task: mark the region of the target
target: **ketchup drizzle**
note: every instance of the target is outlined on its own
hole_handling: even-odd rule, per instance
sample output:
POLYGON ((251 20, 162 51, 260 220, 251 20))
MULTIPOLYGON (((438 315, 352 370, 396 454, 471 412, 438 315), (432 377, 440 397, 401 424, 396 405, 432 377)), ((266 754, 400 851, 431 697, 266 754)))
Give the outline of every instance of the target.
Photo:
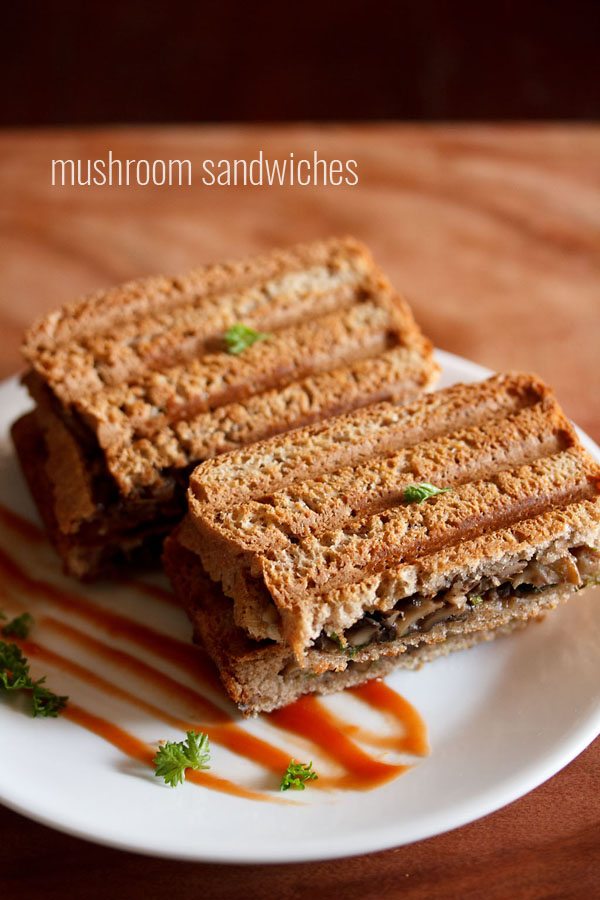
MULTIPOLYGON (((187 686, 142 659, 47 613, 37 617, 40 633, 53 632, 86 652, 91 661, 98 658, 111 664, 119 672, 136 676, 166 700, 168 710, 36 641, 17 641, 28 657, 55 668, 182 731, 203 730, 211 741, 256 763, 277 776, 282 776, 292 755, 253 735, 235 722, 236 712, 224 694, 215 667, 200 649, 101 606, 86 597, 64 589, 27 571, 16 559, 0 547, 0 573, 3 589, 27 595, 28 601, 66 613, 97 627, 101 634, 125 639, 129 644, 172 663, 197 682, 201 690, 187 686), (223 707, 203 693, 207 689, 217 695, 223 707), (191 711, 188 715, 173 713, 173 706, 191 711)), ((341 774, 320 776, 313 787, 364 790, 380 786, 408 770, 409 765, 385 763, 366 752, 357 742, 422 757, 429 752, 425 723, 412 705, 383 682, 376 680, 346 690, 358 700, 381 713, 394 727, 393 733, 379 733, 338 717, 313 696, 304 696, 289 706, 266 715, 265 720, 276 729, 308 739, 319 753, 335 763, 341 774)), ((120 727, 71 701, 61 715, 103 738, 133 760, 151 768, 156 750, 120 727)), ((253 800, 273 800, 273 795, 251 790, 210 773, 187 770, 187 780, 210 789, 253 800)), ((41 544, 46 538, 38 527, 0 504, 0 522, 29 544, 41 544)), ((172 595, 162 587, 127 578, 120 583, 169 605, 177 605, 172 595)))

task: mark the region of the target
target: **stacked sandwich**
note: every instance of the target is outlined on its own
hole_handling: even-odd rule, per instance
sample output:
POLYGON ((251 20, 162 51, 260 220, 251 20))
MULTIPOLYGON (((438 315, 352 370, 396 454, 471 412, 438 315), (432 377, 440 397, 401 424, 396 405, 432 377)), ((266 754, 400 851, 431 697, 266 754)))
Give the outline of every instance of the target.
POLYGON ((582 447, 551 392, 533 376, 509 375, 438 391, 401 408, 385 402, 245 448, 201 464, 190 477, 188 516, 166 543, 165 564, 176 591, 194 623, 196 636, 215 660, 230 696, 246 714, 275 709, 308 692, 330 692, 386 673, 395 666, 414 667, 434 657, 506 633, 549 610, 600 575, 600 468, 582 447))
POLYGON ((88 579, 132 560, 158 559, 163 537, 183 516, 188 475, 198 462, 326 417, 388 398, 395 403, 409 401, 434 382, 437 371, 429 342, 422 336, 409 309, 375 265, 368 251, 352 239, 320 242, 242 262, 204 267, 180 278, 149 278, 72 303, 38 321, 25 335, 24 354, 31 367, 24 380, 35 402, 35 410, 15 423, 13 435, 22 466, 46 527, 69 573, 88 579))
POLYGON ((12 428, 22 466, 49 533, 69 573, 86 579, 134 560, 159 559, 165 535, 164 564, 199 640, 216 662, 228 693, 246 714, 275 709, 308 692, 333 691, 505 633, 537 617, 600 576, 600 468, 584 450, 549 389, 533 376, 509 375, 426 394, 437 374, 430 343, 423 337, 408 308, 359 243, 350 239, 321 242, 238 263, 205 267, 180 278, 152 278, 86 298, 40 320, 26 334, 24 352, 30 367, 25 379, 36 406, 12 428))

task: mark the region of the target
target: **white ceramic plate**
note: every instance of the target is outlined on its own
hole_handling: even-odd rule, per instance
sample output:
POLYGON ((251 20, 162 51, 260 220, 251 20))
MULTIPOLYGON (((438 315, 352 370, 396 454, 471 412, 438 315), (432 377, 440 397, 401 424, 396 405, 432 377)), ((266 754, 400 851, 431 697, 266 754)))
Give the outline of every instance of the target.
MULTIPOLYGON (((587 591, 542 622, 507 638, 438 660, 417 672, 400 672, 387 682, 416 706, 428 725, 432 752, 400 778, 369 792, 309 790, 293 794, 297 804, 263 803, 228 796, 187 783, 176 789, 168 788, 110 744, 65 719, 32 719, 11 704, 0 703, 0 800, 8 806, 49 826, 104 844, 153 855, 199 861, 256 862, 306 861, 365 853, 426 838, 484 816, 533 789, 572 760, 600 732, 600 609, 597 592, 587 591)), ((55 556, 43 545, 25 547, 22 540, 11 546, 28 568, 65 589, 81 591, 101 606, 117 609, 177 638, 188 639, 189 627, 179 610, 118 585, 82 589, 61 576, 55 556)), ((50 686, 148 742, 180 738, 182 733, 129 705, 47 667, 50 686)), ((18 469, 7 433, 10 423, 30 405, 24 392, 13 379, 0 386, 1 453, 0 478, 2 501, 32 519, 36 517, 18 469)), ((218 746, 213 751, 213 771, 256 789, 274 788, 273 776, 218 746)), ((133 685, 93 655, 49 635, 43 642, 108 678, 133 685)), ((79 620, 76 626, 142 657, 191 686, 194 678, 175 666, 79 620)), ((443 383, 478 380, 488 374, 483 368, 441 351, 443 383)), ((260 719, 243 726, 304 759, 308 749, 260 719)), ((364 706, 345 694, 325 701, 355 719, 364 706)), ((600 458, 600 450, 583 435, 587 447, 600 458)), ((135 683, 135 691, 144 696, 144 684, 135 683)), ((328 765, 315 757, 315 768, 328 765)))

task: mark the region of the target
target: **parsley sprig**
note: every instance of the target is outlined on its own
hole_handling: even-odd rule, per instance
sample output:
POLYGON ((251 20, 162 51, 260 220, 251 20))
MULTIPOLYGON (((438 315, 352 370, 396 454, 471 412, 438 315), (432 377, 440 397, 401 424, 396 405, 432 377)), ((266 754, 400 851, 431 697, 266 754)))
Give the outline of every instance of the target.
POLYGON ((404 490, 403 495, 404 500, 409 503, 421 503, 429 498, 453 490, 450 488, 439 488, 430 483, 423 482, 407 486, 404 490))
POLYGON ((240 355, 243 351, 257 342, 265 339, 270 336, 266 333, 258 331, 242 323, 237 323, 229 328, 224 335, 224 339, 228 353, 235 355, 240 355))
POLYGON ((33 717, 56 717, 66 705, 68 700, 68 696, 59 696, 45 687, 45 676, 35 681, 31 678, 28 660, 16 644, 0 641, 0 694, 4 692, 23 691, 30 694, 32 703, 31 709, 33 717))
POLYGON ((183 782, 186 769, 203 770, 210 768, 210 750, 208 736, 203 733, 190 730, 186 732, 186 740, 179 742, 166 742, 162 744, 153 760, 156 769, 155 776, 162 777, 167 784, 173 787, 183 782))
POLYGON ((8 643, 0 641, 0 687, 7 691, 15 691, 29 688, 31 681, 28 661, 18 646, 13 643, 8 643))
POLYGON ((56 694, 44 686, 46 679, 47 678, 43 677, 33 684, 32 695, 32 715, 35 717, 57 717, 67 704, 68 696, 61 696, 56 694))
POLYGON ((285 791, 290 789, 297 790, 305 790, 307 781, 319 779, 317 773, 312 770, 312 761, 307 764, 301 763, 293 759, 289 763, 287 769, 282 778, 280 786, 280 791, 285 791))
MULTIPOLYGON (((27 638, 30 630, 34 623, 34 619, 29 613, 25 612, 7 623, 1 630, 4 637, 14 637, 22 639, 27 638)), ((5 615, 0 612, 0 618, 5 619, 5 615)))

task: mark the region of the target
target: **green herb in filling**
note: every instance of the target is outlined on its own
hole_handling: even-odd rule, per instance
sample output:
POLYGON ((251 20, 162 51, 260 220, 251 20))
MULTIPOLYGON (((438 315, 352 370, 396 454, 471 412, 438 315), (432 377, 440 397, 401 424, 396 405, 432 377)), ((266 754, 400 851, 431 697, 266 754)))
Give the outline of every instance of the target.
POLYGON ((355 657, 358 652, 358 650, 370 643, 368 642, 358 647, 352 646, 344 642, 343 640, 337 633, 333 632, 326 636, 336 644, 340 651, 344 653, 351 658, 355 657))
POLYGON ((341 651, 345 651, 347 648, 347 644, 345 644, 340 636, 336 632, 327 633, 327 637, 335 643, 341 651))

